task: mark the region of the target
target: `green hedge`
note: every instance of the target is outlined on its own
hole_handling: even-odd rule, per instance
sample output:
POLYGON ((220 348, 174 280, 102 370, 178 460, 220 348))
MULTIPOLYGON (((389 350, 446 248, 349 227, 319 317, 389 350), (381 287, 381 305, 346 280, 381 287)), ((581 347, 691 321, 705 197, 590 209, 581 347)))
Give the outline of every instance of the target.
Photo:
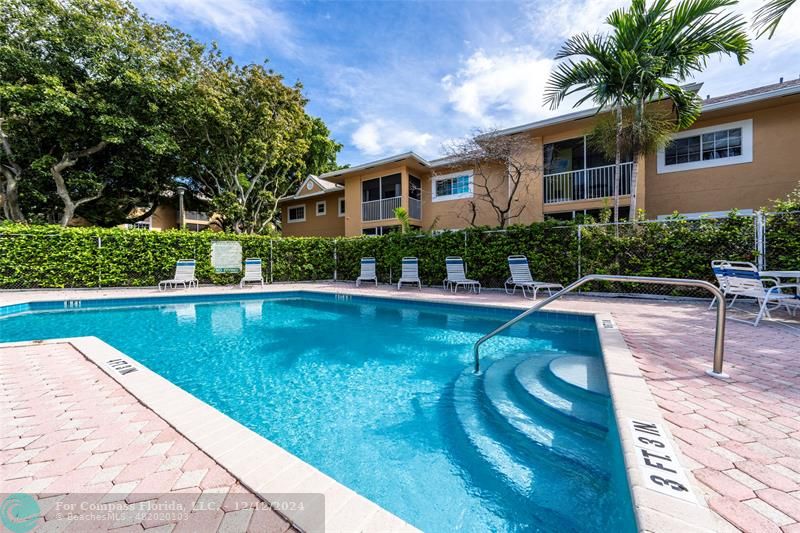
MULTIPOLYGON (((242 244, 244 257, 261 257, 264 261, 266 278, 276 281, 324 280, 329 279, 352 280, 357 278, 361 256, 376 257, 380 281, 397 280, 402 256, 418 256, 423 284, 438 285, 445 276, 444 257, 454 255, 465 257, 469 276, 480 280, 487 287, 501 287, 508 274, 506 256, 517 254, 528 255, 534 278, 565 283, 575 280, 579 274, 599 273, 711 279, 710 259, 755 260, 753 218, 736 216, 725 219, 642 223, 635 227, 583 226, 579 233, 576 225, 559 222, 546 222, 512 227, 505 231, 491 231, 487 228, 442 233, 437 235, 393 233, 382 237, 320 238, 278 238, 266 236, 179 231, 154 232, 131 230, 0 224, 0 288, 131 286, 151 286, 173 274, 176 259, 195 258, 198 262, 198 278, 205 283, 233 283, 239 275, 215 275, 210 263, 211 242, 215 240, 239 240, 242 244)), ((768 220, 768 265, 772 268, 800 268, 800 213, 768 220)), ((597 284, 594 289, 621 291, 619 287, 597 284)))

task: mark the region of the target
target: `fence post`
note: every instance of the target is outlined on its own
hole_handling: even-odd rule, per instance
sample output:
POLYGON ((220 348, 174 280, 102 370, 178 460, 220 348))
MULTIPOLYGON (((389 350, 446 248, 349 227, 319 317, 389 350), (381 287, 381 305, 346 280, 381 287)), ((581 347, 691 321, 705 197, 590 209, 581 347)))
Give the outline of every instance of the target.
POLYGON ((98 252, 97 250, 98 257, 97 261, 98 261, 97 269, 98 273, 97 272, 98 278, 98 288, 102 288, 102 260, 101 256, 102 240, 99 235, 97 238, 97 246, 98 252))
POLYGON ((577 224, 577 252, 578 256, 577 261, 577 277, 579 280, 582 276, 581 251, 582 224, 577 224))
POLYGON ((757 265, 759 270, 766 270, 766 214, 759 210, 755 214, 756 233, 755 237, 756 241, 756 249, 758 254, 757 259, 757 265))
POLYGON ((333 280, 335 284, 337 282, 338 272, 338 239, 334 239, 334 251, 333 255, 334 261, 334 265, 333 280))
POLYGON ((273 240, 274 239, 270 238, 270 255, 269 259, 270 271, 270 284, 274 283, 273 282, 273 240))

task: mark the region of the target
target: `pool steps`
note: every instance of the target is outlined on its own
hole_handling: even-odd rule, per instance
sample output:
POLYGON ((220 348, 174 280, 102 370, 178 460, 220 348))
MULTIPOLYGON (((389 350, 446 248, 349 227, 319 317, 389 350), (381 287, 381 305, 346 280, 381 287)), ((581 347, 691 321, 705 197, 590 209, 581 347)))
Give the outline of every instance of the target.
MULTIPOLYGON (((564 381, 553 373, 553 364, 558 362, 560 358, 549 358, 543 356, 529 358, 516 365, 513 371, 515 379, 509 381, 520 392, 519 396, 526 404, 535 403, 545 407, 544 414, 558 418, 571 426, 590 432, 603 439, 608 430, 608 397, 584 390, 564 381)), ((491 367, 486 370, 489 374, 491 367)))
POLYGON ((542 353, 507 356, 489 365, 483 374, 477 375, 468 370, 463 372, 453 385, 453 404, 459 429, 470 445, 459 449, 471 451, 487 471, 483 476, 492 475, 503 481, 494 483, 498 492, 513 490, 518 496, 528 494, 547 485, 547 479, 569 484, 571 493, 582 492, 587 483, 606 483, 610 474, 606 463, 609 398, 563 381, 552 372, 550 363, 564 354, 542 353))

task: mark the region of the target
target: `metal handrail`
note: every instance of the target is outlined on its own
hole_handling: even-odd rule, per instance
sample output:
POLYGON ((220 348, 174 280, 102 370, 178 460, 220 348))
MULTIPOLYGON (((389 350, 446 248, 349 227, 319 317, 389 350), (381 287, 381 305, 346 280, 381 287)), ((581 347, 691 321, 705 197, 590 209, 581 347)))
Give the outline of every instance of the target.
POLYGON ((722 372, 723 365, 726 310, 725 299, 723 294, 718 287, 706 281, 691 279, 669 278, 616 275, 609 275, 591 274, 583 277, 525 311, 479 339, 473 346, 474 368, 475 373, 480 371, 479 348, 484 342, 503 331, 567 293, 591 281, 634 282, 639 283, 690 286, 704 288, 713 294, 718 301, 717 310, 715 341, 713 361, 713 370, 706 371, 710 376, 724 378, 728 376, 722 372))

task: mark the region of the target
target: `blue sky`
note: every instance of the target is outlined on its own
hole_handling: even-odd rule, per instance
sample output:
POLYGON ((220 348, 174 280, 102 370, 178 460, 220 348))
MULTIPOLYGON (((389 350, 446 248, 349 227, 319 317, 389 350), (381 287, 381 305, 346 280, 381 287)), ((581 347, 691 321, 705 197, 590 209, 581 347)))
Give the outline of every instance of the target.
MULTIPOLYGON (((510 2, 472 1, 421 1, 327 2, 247 0, 133 0, 145 12, 158 20, 166 21, 204 42, 217 41, 225 52, 241 63, 269 61, 269 65, 290 83, 300 80, 309 99, 309 112, 323 118, 343 147, 339 162, 355 164, 412 149, 429 158, 442 154, 442 145, 478 129, 513 126, 572 110, 567 104, 555 113, 542 105, 542 93, 557 49, 567 37, 581 31, 604 31, 602 20, 613 9, 627 3, 623 0, 582 0, 510 2)), ((800 76, 800 6, 794 6, 771 41, 757 40, 752 60, 741 68, 730 58, 714 59, 697 79, 705 83, 701 94, 719 95, 800 76)), ((749 18, 762 0, 743 0, 736 9, 749 18)))

